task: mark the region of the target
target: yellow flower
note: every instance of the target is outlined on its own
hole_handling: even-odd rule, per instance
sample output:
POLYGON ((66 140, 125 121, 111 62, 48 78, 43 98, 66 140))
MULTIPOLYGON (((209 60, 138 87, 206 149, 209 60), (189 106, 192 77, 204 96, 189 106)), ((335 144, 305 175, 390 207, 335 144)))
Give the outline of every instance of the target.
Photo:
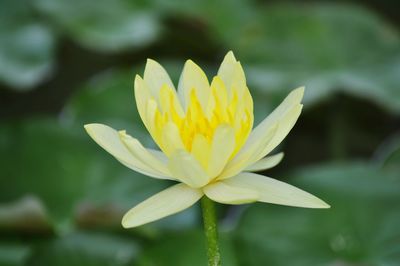
POLYGON ((123 131, 117 131, 105 125, 99 124, 85 124, 88 134, 102 147, 124 165, 138 172, 155 178, 172 180, 179 182, 144 201, 127 212, 123 218, 122 225, 127 228, 142 225, 181 211, 191 206, 204 195, 217 202, 228 204, 240 204, 258 201, 291 206, 313 208, 330 208, 327 204, 314 196, 304 191, 283 182, 250 172, 272 168, 282 160, 283 153, 266 156, 286 137, 301 113, 304 88, 293 90, 279 106, 253 130, 253 103, 240 62, 236 60, 231 51, 225 57, 216 75, 210 83, 200 67, 190 60, 185 63, 176 91, 167 73, 161 65, 150 59, 147 62, 143 78, 137 75, 135 79, 135 97, 138 110, 145 126, 161 151, 145 148, 140 142, 123 131))

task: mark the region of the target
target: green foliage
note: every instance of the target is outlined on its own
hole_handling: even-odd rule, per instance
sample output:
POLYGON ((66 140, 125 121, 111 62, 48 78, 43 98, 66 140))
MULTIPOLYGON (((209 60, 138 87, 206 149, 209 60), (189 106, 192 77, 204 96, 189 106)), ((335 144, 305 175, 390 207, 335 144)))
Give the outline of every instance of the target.
POLYGON ((397 32, 369 11, 354 6, 342 5, 327 5, 323 4, 314 6, 282 5, 271 6, 261 13, 256 21, 243 22, 241 31, 236 32, 237 38, 229 38, 233 49, 238 51, 243 61, 249 64, 248 76, 249 82, 256 88, 276 98, 280 98, 293 88, 303 85, 307 88, 305 103, 315 103, 327 98, 338 91, 373 101, 387 109, 398 113, 400 109, 400 89, 399 85, 400 55, 400 40, 397 32))
POLYGON ((122 237, 99 233, 87 233, 78 232, 64 236, 58 239, 51 240, 46 243, 39 244, 34 255, 28 260, 28 265, 37 266, 43 265, 74 266, 84 265, 91 266, 123 266, 131 265, 138 253, 138 247, 134 241, 122 237))
POLYGON ((103 0, 94 2, 90 0, 81 1, 55 0, 34 0, 35 7, 46 16, 50 18, 60 30, 70 35, 75 40, 83 45, 96 50, 105 51, 109 52, 129 49, 148 44, 155 40, 160 30, 160 24, 156 14, 144 3, 140 3, 136 1, 122 1, 103 0))
MULTIPOLYGON (((207 265, 206 249, 204 237, 204 233, 200 230, 195 231, 189 231, 181 233, 175 232, 172 234, 170 233, 165 235, 158 241, 157 245, 152 245, 145 250, 139 259, 138 265, 143 266, 153 266, 151 265, 164 266, 170 265, 183 266, 189 265, 198 266, 207 265)), ((231 239, 223 234, 220 240, 222 261, 222 265, 236 266, 238 264, 233 247, 231 239)))
POLYGON ((398 175, 384 170, 373 167, 365 163, 348 162, 343 164, 322 165, 306 168, 294 174, 292 179, 294 184, 311 192, 325 199, 331 205, 331 209, 319 212, 314 210, 288 208, 277 206, 268 206, 257 204, 249 208, 245 213, 237 231, 238 237, 238 246, 243 265, 258 265, 266 263, 273 265, 329 265, 336 262, 345 264, 388 265, 396 265, 400 259, 398 247, 395 243, 400 236, 400 230, 398 226, 400 222, 399 205, 393 204, 400 201, 400 180, 398 175), (288 253, 292 256, 284 256, 288 253))
POLYGON ((305 85, 304 111, 298 124, 288 138, 284 148, 286 155, 282 164, 268 173, 317 195, 333 207, 328 210, 309 210, 263 204, 237 207, 219 205, 223 265, 305 265, 371 265, 394 266, 400 264, 400 193, 400 147, 399 134, 400 96, 400 42, 398 30, 372 9, 350 4, 310 2, 304 3, 264 3, 260 1, 236 1, 88 0, 23 0, 19 1, 3 0, 0 4, 0 111, 6 116, 14 110, 22 117, 2 117, 0 131, 0 266, 72 265, 133 265, 148 266, 179 265, 206 265, 206 251, 199 209, 194 207, 174 216, 131 230, 122 229, 120 223, 122 215, 137 203, 168 186, 172 182, 155 180, 127 169, 92 141, 84 131, 83 124, 98 122, 122 129, 138 139, 147 147, 156 147, 143 125, 136 110, 133 91, 134 74, 142 74, 147 56, 163 63, 176 85, 185 59, 191 58, 203 66, 209 76, 216 73, 219 61, 231 49, 243 64, 255 104, 255 115, 258 123, 292 88, 305 85), (33 105, 28 108, 20 98, 27 100, 33 105), (75 74, 66 75, 72 68, 75 74), (47 95, 50 90, 57 93, 47 95))
POLYGON ((34 86, 49 75, 54 59, 54 53, 55 39, 50 27, 43 22, 35 17, 33 11, 28 5, 29 1, 23 0, 19 1, 7 0, 0 1, 0 82, 4 82, 18 90, 28 90, 34 86))

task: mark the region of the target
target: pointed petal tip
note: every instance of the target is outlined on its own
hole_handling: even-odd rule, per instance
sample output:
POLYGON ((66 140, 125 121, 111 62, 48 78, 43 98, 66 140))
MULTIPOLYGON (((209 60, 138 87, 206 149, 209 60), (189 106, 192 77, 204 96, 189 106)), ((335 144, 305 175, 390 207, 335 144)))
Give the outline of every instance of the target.
POLYGON ((322 204, 321 207, 323 209, 329 209, 332 207, 330 205, 325 202, 321 200, 322 201, 321 204, 322 204))
POLYGON ((225 56, 225 59, 229 59, 227 58, 232 59, 234 59, 232 60, 237 61, 232 50, 229 50, 225 56))
POLYGON ((198 68, 196 67, 200 68, 193 60, 189 59, 185 61, 184 68, 187 67, 193 67, 198 68))
POLYGON ((193 60, 191 59, 187 59, 184 64, 184 65, 189 64, 194 64, 193 60))
POLYGON ((154 60, 150 58, 147 58, 146 60, 146 64, 154 64, 154 63, 158 64, 157 61, 154 60))
POLYGON ((196 73, 200 75, 205 77, 207 79, 206 75, 204 73, 203 69, 197 64, 192 60, 191 59, 187 59, 185 63, 183 68, 182 75, 184 72, 191 73, 196 73))
POLYGON ((305 86, 300 86, 302 87, 299 87, 293 90, 291 93, 296 94, 297 97, 301 99, 303 98, 305 90, 305 86))
POLYGON ((130 224, 126 221, 125 215, 122 219, 121 223, 122 227, 126 229, 130 228, 132 227, 128 225, 130 224))
MULTIPOLYGON (((147 57, 145 68, 144 74, 145 73, 158 66, 159 64, 158 62, 152 59, 148 58, 147 57)), ((143 75, 146 76, 146 74, 143 75)))
POLYGON ((313 197, 312 202, 310 202, 309 206, 305 206, 306 208, 321 209, 328 209, 332 207, 324 201, 319 198, 315 196, 310 194, 313 197))
POLYGON ((121 224, 123 228, 127 229, 135 227, 142 225, 143 224, 138 223, 131 219, 133 218, 129 217, 128 218, 128 213, 130 217, 131 215, 129 212, 126 213, 125 213, 121 221, 121 224))
POLYGON ((144 76, 145 78, 143 79, 146 79, 146 75, 147 76, 151 73, 158 71, 161 67, 162 68, 161 64, 159 63, 155 60, 148 58, 147 58, 145 67, 144 76))
POLYGON ((90 124, 85 124, 84 127, 85 129, 88 133, 94 131, 92 130, 96 130, 98 128, 103 127, 101 128, 107 127, 108 127, 108 126, 98 123, 88 123, 90 124))
POLYGON ((134 83, 134 87, 135 91, 143 87, 143 79, 140 75, 136 74, 135 76, 134 83))

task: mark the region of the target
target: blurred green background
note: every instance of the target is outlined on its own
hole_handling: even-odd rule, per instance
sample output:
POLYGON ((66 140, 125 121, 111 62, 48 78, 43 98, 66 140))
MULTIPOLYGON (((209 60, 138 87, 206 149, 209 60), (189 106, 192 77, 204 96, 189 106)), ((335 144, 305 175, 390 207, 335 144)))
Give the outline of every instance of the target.
POLYGON ((171 184, 135 173, 120 164, 91 140, 83 130, 83 123, 101 122, 119 129, 124 129, 150 147, 154 145, 144 129, 138 116, 133 97, 133 80, 136 73, 142 74, 146 58, 153 58, 163 64, 176 83, 185 60, 191 58, 203 67, 211 78, 226 52, 232 50, 243 65, 255 103, 256 124, 269 113, 291 89, 305 84, 304 111, 295 127, 279 149, 286 152, 284 162, 265 174, 298 186, 322 198, 333 207, 329 210, 308 210, 259 203, 243 206, 218 206, 223 258, 223 265, 356 266, 400 266, 400 18, 396 1, 241 1, 85 0, 0 0, 0 266, 71 266, 135 265, 144 266, 194 266, 207 264, 199 205, 163 220, 130 230, 123 230, 120 225, 121 215, 137 203, 171 184))

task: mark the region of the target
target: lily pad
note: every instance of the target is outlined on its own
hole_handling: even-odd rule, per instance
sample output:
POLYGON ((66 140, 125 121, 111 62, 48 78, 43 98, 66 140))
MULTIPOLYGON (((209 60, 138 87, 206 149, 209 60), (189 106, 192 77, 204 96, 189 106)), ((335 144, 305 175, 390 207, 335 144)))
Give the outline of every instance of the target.
POLYGON ((78 1, 80 0, 69 1, 67 0, 35 0, 34 5, 40 12, 48 16, 51 20, 80 44, 92 49, 108 52, 114 52, 144 46, 154 41, 159 33, 160 27, 157 15, 143 2, 118 0, 119 1, 106 0, 96 1, 95 5, 91 0, 78 1))
POLYGON ((49 26, 37 19, 29 5, 29 1, 19 1, 5 0, 0 2, 0 81, 16 90, 25 91, 33 88, 44 79, 49 76, 52 69, 55 44, 55 40, 54 35, 49 26))
POLYGON ((12 241, 4 241, 0 242, 0 265, 5 266, 21 266, 26 265, 26 263, 31 253, 31 248, 26 243, 24 244, 12 241))
POLYGON ((293 175, 292 183, 317 195, 325 200, 331 205, 331 209, 323 210, 298 209, 288 207, 256 204, 246 211, 238 228, 237 250, 244 265, 262 265, 266 264, 279 265, 332 265, 336 264, 351 265, 357 264, 376 265, 395 265, 399 262, 398 247, 394 244, 400 236, 398 225, 400 221, 399 209, 400 197, 398 192, 400 188, 400 181, 393 178, 393 173, 378 169, 365 163, 350 162, 345 164, 324 165, 307 168, 293 175))
POLYGON ((226 45, 235 51, 247 69, 248 81, 252 88, 256 88, 265 95, 276 100, 298 86, 306 85, 305 104, 314 103, 327 98, 334 93, 341 92, 370 100, 395 113, 400 113, 400 41, 399 34, 387 23, 370 11, 355 5, 318 3, 308 4, 299 3, 295 4, 271 4, 260 7, 258 12, 254 13, 252 19, 244 19, 240 16, 235 16, 241 23, 225 40, 226 45))
POLYGON ((38 198, 31 196, 26 196, 15 202, 0 204, 0 231, 4 233, 16 232, 20 233, 31 234, 51 234, 53 231, 52 224, 49 218, 46 210, 42 202, 38 198))
POLYGON ((32 266, 41 265, 57 265, 80 266, 84 265, 91 266, 107 266, 116 265, 120 266, 127 265, 132 265, 138 253, 139 247, 133 240, 119 236, 115 236, 108 234, 100 233, 76 232, 63 236, 60 238, 44 242, 36 247, 32 255, 30 256, 28 265, 32 266))

